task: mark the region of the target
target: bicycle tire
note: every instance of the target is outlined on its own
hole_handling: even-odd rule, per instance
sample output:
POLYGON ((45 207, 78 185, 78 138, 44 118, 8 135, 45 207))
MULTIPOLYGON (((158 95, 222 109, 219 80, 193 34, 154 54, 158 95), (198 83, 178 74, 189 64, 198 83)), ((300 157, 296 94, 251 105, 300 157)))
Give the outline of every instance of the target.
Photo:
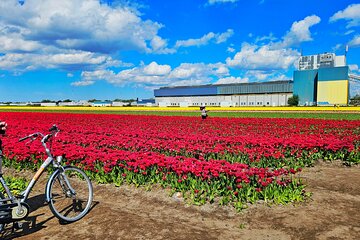
POLYGON ((68 223, 77 221, 86 215, 90 209, 92 204, 93 196, 93 190, 92 185, 90 180, 82 170, 76 167, 70 166, 65 166, 64 171, 58 170, 53 177, 49 179, 49 206, 53 214, 60 220, 68 223), (69 187, 68 187, 64 178, 64 173, 72 189, 74 189, 75 193, 72 193, 69 187))
MULTIPOLYGON (((0 233, 1 233, 5 230, 6 224, 7 223, 0 223, 0 233)), ((0 193, 0 199, 5 199, 5 197, 3 193, 1 191, 0 193)), ((0 205, 4 204, 2 203, 4 202, 0 202, 0 205)))

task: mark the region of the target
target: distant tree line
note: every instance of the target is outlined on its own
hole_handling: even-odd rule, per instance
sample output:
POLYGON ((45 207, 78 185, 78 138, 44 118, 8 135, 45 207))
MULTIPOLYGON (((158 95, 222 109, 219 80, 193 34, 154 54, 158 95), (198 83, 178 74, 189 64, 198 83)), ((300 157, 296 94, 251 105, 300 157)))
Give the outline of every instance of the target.
POLYGON ((356 95, 350 98, 350 105, 360 106, 360 95, 358 94, 356 94, 356 95))
MULTIPOLYGON (((116 98, 118 99, 110 100, 106 100, 92 99, 88 100, 88 102, 93 103, 93 102, 104 101, 110 101, 119 102, 130 103, 136 101, 136 99, 122 99, 116 98)), ((57 104, 61 102, 71 102, 75 101, 70 99, 60 100, 56 100, 44 99, 39 102, 44 103, 57 103, 57 104)), ((6 102, 0 102, 1 103, 9 105, 9 104, 16 103, 21 103, 19 102, 14 102, 8 101, 6 102)))
POLYGON ((296 95, 292 95, 294 96, 288 98, 288 105, 291 106, 298 106, 299 102, 299 96, 295 94, 296 95))

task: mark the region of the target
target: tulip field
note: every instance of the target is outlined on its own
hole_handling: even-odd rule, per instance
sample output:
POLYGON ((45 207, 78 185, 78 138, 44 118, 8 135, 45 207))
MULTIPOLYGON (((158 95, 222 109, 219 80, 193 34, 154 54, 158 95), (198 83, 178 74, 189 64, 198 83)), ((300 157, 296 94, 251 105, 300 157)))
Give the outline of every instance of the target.
POLYGON ((281 204, 306 200, 308 195, 305 190, 305 186, 298 176, 303 168, 312 166, 317 160, 326 161, 338 160, 348 165, 360 163, 360 120, 335 120, 276 118, 211 118, 203 120, 199 117, 138 115, 86 114, 54 113, 2 112, 1 117, 9 123, 7 135, 3 140, 7 166, 36 169, 45 157, 39 140, 27 145, 17 139, 37 131, 46 133, 52 124, 57 124, 61 131, 52 144, 54 155, 64 155, 67 162, 83 168, 91 178, 99 183, 112 183, 118 186, 124 183, 147 187, 158 186, 169 189, 171 193, 180 192, 187 201, 194 204, 217 203, 221 205, 230 204, 239 210, 260 200, 270 203, 281 204))

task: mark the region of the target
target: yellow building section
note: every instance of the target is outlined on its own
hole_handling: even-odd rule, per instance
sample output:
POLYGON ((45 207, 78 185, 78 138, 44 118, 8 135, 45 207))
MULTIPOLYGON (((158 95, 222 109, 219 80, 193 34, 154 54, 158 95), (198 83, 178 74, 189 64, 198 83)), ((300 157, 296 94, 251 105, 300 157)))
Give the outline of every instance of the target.
POLYGON ((344 105, 348 104, 348 94, 349 84, 348 80, 338 80, 336 81, 318 81, 317 98, 318 105, 319 104, 339 104, 344 105))

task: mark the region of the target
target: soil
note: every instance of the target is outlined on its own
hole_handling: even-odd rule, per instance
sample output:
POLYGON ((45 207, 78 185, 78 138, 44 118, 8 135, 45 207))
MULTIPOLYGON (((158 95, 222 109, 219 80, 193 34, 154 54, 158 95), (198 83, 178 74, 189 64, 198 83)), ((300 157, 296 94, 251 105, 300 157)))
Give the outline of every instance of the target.
POLYGON ((179 195, 170 196, 167 190, 153 188, 149 191, 143 187, 137 188, 133 186, 124 185, 120 187, 94 184, 94 205, 90 212, 81 220, 72 224, 62 225, 52 214, 44 200, 44 190, 46 177, 42 176, 29 198, 29 202, 32 212, 23 224, 23 229, 13 230, 9 227, 4 234, 3 239, 246 239, 265 239, 269 240, 294 239, 360 239, 360 166, 350 167, 345 167, 338 163, 320 163, 312 168, 304 169, 300 176, 307 185, 306 190, 313 193, 308 201, 294 205, 281 206, 277 205, 270 206, 260 203, 253 205, 239 213, 229 206, 219 206, 209 204, 202 206, 187 205, 179 195))

